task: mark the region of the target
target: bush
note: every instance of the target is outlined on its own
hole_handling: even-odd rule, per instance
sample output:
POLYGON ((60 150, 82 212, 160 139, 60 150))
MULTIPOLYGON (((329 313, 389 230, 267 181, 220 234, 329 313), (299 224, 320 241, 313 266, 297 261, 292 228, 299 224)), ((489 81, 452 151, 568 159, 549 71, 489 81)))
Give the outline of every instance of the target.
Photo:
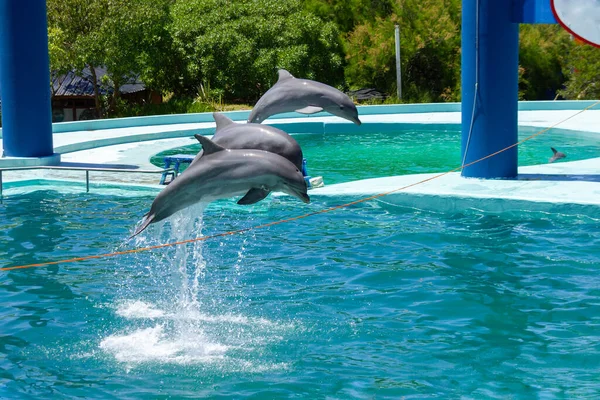
POLYGON ((520 29, 519 70, 519 100, 551 100, 555 98, 557 92, 563 85, 565 78, 561 71, 560 56, 562 49, 568 40, 569 34, 559 26, 555 25, 521 25, 520 29))
POLYGON ((600 99, 600 50, 590 45, 573 40, 568 42, 566 49, 562 54, 562 64, 563 72, 568 79, 563 90, 559 90, 559 94, 568 99, 581 100, 595 100, 600 99))
POLYGON ((117 106, 117 111, 110 117, 124 117, 141 116, 154 115, 175 114, 196 113, 216 111, 216 108, 210 103, 190 98, 172 98, 167 101, 160 104, 131 104, 120 101, 117 106))
POLYGON ((343 84, 342 65, 342 49, 337 28, 334 23, 326 23, 311 13, 303 9, 300 0, 241 0, 234 2, 223 0, 177 0, 172 8, 172 24, 170 28, 177 54, 185 67, 180 81, 185 92, 195 94, 200 86, 222 89, 222 99, 230 102, 255 101, 276 82, 278 68, 285 68, 298 77, 320 80, 334 86, 343 84))

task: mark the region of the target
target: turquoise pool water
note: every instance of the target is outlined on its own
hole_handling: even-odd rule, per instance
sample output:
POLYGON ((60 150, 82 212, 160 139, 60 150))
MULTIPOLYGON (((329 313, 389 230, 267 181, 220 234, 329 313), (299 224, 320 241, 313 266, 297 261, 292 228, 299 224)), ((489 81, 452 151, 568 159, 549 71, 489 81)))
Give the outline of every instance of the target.
MULTIPOLYGON (((597 398, 600 394, 600 246, 599 215, 516 212, 496 215, 470 210, 455 214, 427 212, 374 201, 293 222, 177 248, 33 269, 0 272, 0 398, 117 398, 121 399, 236 398, 276 399, 299 398, 420 398, 597 398)), ((10 196, 0 208, 0 267, 104 253, 132 246, 123 242, 152 200, 152 196, 125 197, 41 192, 10 196)), ((224 201, 207 207, 202 219, 177 218, 168 225, 152 227, 136 245, 152 244, 253 226, 338 204, 344 199, 302 205, 288 198, 274 198, 245 209, 224 201)), ((202 215, 197 208, 186 215, 202 215)))
MULTIPOLYGON (((451 125, 411 125, 394 132, 340 133, 320 134, 300 134, 294 136, 301 146, 308 163, 309 174, 313 176, 323 176, 326 184, 331 184, 378 177, 447 171, 455 168, 461 164, 460 151, 460 127, 451 125)), ((554 129, 519 146, 519 165, 523 166, 547 163, 552 154, 550 147, 554 147, 568 155, 564 161, 573 161, 600 156, 600 145, 597 134, 554 129)), ((180 147, 159 154, 152 158, 151 162, 160 167, 164 166, 163 156, 180 153, 195 154, 200 150, 200 145, 196 143, 189 146, 180 147)), ((539 131, 535 128, 520 127, 519 141, 539 131)))

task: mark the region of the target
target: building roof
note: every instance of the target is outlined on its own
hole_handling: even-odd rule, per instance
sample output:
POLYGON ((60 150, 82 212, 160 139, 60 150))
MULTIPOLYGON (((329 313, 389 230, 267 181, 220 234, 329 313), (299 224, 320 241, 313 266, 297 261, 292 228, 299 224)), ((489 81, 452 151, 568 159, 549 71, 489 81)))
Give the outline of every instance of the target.
MULTIPOLYGON (((65 74, 60 75, 52 74, 52 87, 54 96, 94 96, 94 86, 92 82, 92 75, 89 68, 85 68, 79 75, 74 71, 70 71, 65 74)), ((138 79, 133 79, 120 87, 120 92, 124 94, 142 91, 146 89, 145 85, 138 79)), ((101 79, 106 75, 106 69, 101 67, 96 67, 95 69, 100 92, 103 95, 109 94, 113 92, 112 86, 104 84, 101 79)))

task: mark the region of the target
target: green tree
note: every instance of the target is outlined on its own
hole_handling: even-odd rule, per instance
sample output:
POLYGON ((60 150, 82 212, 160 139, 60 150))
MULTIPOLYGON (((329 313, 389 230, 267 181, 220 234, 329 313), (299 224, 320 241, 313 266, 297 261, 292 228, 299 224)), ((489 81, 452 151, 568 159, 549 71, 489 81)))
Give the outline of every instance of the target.
POLYGON ((563 86, 565 78, 561 70, 561 53, 569 41, 569 34, 557 25, 530 25, 524 24, 520 26, 519 73, 519 99, 526 100, 554 99, 558 90, 563 86))
POLYGON ((113 93, 111 97, 111 109, 115 109, 120 93, 119 88, 126 82, 140 78, 147 87, 158 89, 168 87, 170 82, 169 75, 171 44, 171 39, 167 29, 170 22, 169 8, 170 0, 111 0, 108 5, 106 17, 101 26, 99 33, 104 42, 104 57, 103 64, 106 68, 113 88, 113 93))
POLYGON ((395 2, 394 13, 384 18, 377 18, 374 23, 368 22, 357 26, 348 36, 345 44, 347 65, 345 71, 346 78, 350 86, 354 88, 373 86, 388 93, 396 93, 394 34, 394 24, 400 24, 403 80, 403 96, 405 101, 454 101, 460 99, 460 0, 406 0, 395 2))
POLYGON ((55 73, 63 73, 73 69, 81 71, 87 66, 91 71, 95 92, 96 110, 97 116, 101 116, 101 108, 98 82, 95 72, 95 67, 102 65, 105 55, 99 34, 102 22, 105 18, 108 0, 47 0, 49 36, 50 68, 55 73))
POLYGON ((170 83, 169 63, 173 62, 171 55, 171 39, 166 27, 170 22, 169 6, 172 0, 48 0, 49 49, 52 71, 60 73, 72 70, 80 71, 87 67, 90 71, 95 91, 96 107, 97 115, 101 116, 101 102, 99 90, 100 83, 95 73, 95 67, 106 67, 109 81, 105 83, 113 88, 111 100, 113 110, 120 95, 119 87, 133 77, 139 77, 151 88, 161 89, 170 83))
POLYGON ((336 23, 342 33, 346 34, 354 29, 357 25, 369 22, 373 23, 378 18, 384 18, 392 13, 394 9, 394 0, 305 0, 304 7, 318 16, 327 21, 332 21, 336 23))
POLYGON ((194 94, 203 93, 222 96, 229 101, 256 100, 273 84, 277 77, 276 70, 283 67, 299 77, 319 80, 332 85, 343 84, 342 63, 343 57, 339 34, 335 24, 324 22, 313 14, 303 9, 300 0, 241 0, 234 2, 223 0, 177 0, 172 8, 172 24, 170 29, 178 57, 185 64, 180 73, 181 89, 194 94))
POLYGON ((567 99, 582 100, 600 99, 600 49, 574 40, 564 46, 562 61, 563 72, 567 78, 564 88, 558 92, 567 99))

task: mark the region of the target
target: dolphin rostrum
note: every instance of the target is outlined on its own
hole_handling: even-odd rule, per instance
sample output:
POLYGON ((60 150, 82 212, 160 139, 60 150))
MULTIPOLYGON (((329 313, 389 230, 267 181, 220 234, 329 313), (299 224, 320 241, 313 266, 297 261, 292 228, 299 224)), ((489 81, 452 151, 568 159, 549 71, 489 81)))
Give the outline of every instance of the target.
POLYGON ((549 159, 549 163, 553 163, 555 161, 566 157, 566 154, 558 151, 555 148, 551 147, 552 153, 553 151, 553 156, 549 159))
MULTIPOLYGON (((216 124, 216 131, 211 141, 227 149, 251 149, 262 150, 278 154, 289 160, 300 170, 302 170, 303 153, 300 146, 294 138, 282 130, 266 125, 252 123, 238 124, 223 114, 215 112, 213 114, 216 124)), ((202 156, 204 152, 201 149, 190 165, 196 163, 202 156)))
POLYGON ((350 98, 342 92, 328 85, 316 81, 304 79, 297 79, 284 69, 279 69, 278 74, 278 81, 259 100, 251 111, 248 122, 261 123, 270 116, 281 113, 294 111, 304 114, 313 114, 321 111, 325 111, 332 114, 351 121, 358 125, 361 124, 356 107, 350 98))
POLYGON ((295 197, 306 203, 311 202, 307 193, 307 185, 300 170, 288 160, 277 154, 259 150, 233 149, 225 149, 207 138, 197 135, 204 149, 204 155, 161 191, 153 202, 149 211, 132 236, 136 236, 152 223, 158 222, 187 207, 199 202, 209 202, 219 199, 245 194, 237 203, 244 205, 253 204, 263 199, 272 191, 279 191, 295 197))

